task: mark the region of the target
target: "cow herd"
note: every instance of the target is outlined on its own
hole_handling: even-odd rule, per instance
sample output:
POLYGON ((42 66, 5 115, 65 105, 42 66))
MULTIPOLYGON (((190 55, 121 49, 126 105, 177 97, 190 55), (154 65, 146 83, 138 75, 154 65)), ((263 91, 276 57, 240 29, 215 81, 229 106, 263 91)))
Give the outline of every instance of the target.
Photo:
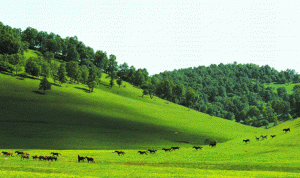
MULTIPOLYGON (((267 135, 262 135, 260 136, 262 140, 267 139, 267 135)), ((289 130, 290 133, 290 128, 283 129, 283 130, 286 134, 289 130)), ((245 140, 242 141, 246 143, 250 142, 250 139, 247 139, 245 140)), ((273 138, 277 136, 276 135, 270 135, 272 139, 273 138)), ((257 141, 259 141, 260 138, 255 136, 257 141)))

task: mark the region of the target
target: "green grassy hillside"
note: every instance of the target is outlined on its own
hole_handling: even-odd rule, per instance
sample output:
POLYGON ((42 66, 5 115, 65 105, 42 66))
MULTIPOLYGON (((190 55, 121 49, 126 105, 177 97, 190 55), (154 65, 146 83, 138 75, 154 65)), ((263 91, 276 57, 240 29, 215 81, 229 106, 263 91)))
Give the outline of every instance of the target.
POLYGON ((64 84, 63 87, 52 85, 52 90, 47 91, 47 95, 43 95, 37 90, 40 82, 38 78, 33 79, 27 78, 23 79, 4 73, 0 73, 0 88, 1 128, 0 148, 66 149, 96 149, 139 148, 159 146, 204 144, 204 140, 208 138, 213 138, 220 142, 238 138, 242 138, 260 131, 259 129, 203 114, 158 98, 151 99, 147 96, 141 97, 142 90, 137 89, 125 82, 121 87, 115 86, 111 89, 108 86, 108 81, 103 73, 102 80, 102 84, 91 93, 87 92, 87 86, 83 85, 78 85, 64 84), (182 143, 182 141, 190 143, 182 143))

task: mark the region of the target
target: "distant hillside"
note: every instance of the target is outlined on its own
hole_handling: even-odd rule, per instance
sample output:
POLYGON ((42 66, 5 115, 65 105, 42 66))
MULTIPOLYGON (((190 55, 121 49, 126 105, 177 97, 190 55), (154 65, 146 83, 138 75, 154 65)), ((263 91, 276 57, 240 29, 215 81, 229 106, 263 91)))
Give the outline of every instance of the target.
POLYGON ((1 128, 0 148, 5 148, 66 149, 93 149, 144 148, 155 147, 160 146, 205 144, 205 140, 213 139, 222 142, 251 135, 261 130, 204 114, 169 102, 158 98, 141 97, 142 91, 125 82, 120 87, 109 88, 109 78, 102 76, 100 85, 93 93, 89 93, 86 85, 77 85, 65 84, 60 87, 52 84, 52 90, 46 91, 46 95, 40 94, 41 92, 37 90, 41 79, 36 77, 23 79, 17 76, 12 76, 6 72, 1 72, 0 77, 0 90, 1 128))
POLYGON ((288 70, 279 72, 267 65, 260 67, 254 64, 225 64, 221 64, 217 65, 213 64, 208 67, 202 66, 165 72, 152 76, 160 81, 165 81, 165 85, 156 88, 156 93, 160 97, 211 115, 216 116, 230 120, 234 120, 240 123, 257 127, 275 125, 280 123, 300 116, 300 105, 299 101, 300 97, 299 76, 294 70, 288 70), (179 88, 185 89, 189 95, 175 95, 179 88), (192 96, 192 102, 187 102, 186 98, 192 96), (289 84, 293 82, 295 84, 289 84))

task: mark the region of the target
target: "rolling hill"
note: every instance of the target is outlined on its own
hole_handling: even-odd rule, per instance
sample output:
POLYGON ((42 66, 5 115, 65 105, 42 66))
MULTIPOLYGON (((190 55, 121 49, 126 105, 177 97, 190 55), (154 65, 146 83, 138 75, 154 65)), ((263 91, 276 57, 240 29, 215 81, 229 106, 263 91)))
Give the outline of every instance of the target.
POLYGON ((222 142, 234 139, 247 137, 263 130, 264 129, 255 128, 219 118, 210 116, 158 98, 151 99, 147 96, 142 97, 142 91, 125 82, 120 89, 117 85, 111 89, 108 86, 109 81, 105 78, 105 74, 102 75, 101 84, 91 93, 87 92, 87 86, 83 85, 77 85, 65 84, 61 87, 52 84, 52 90, 47 91, 45 96, 41 92, 37 90, 40 82, 40 78, 27 78, 23 79, 17 76, 12 76, 4 71, 0 75, 0 86, 1 130, 0 146, 1 148, 56 149, 111 149, 124 148, 129 149, 159 146, 204 144, 205 140, 209 138, 222 142))

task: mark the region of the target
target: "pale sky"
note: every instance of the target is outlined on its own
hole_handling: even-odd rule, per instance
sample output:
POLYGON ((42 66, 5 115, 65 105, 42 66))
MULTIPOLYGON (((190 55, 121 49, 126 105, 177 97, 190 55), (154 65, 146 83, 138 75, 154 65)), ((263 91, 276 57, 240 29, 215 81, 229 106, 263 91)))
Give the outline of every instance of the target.
POLYGON ((117 1, 109 0, 80 1, 54 0, 49 1, 37 0, 13 0, 1 2, 0 11, 0 21, 6 25, 24 30, 29 27, 42 31, 52 32, 64 38, 68 36, 77 36, 80 41, 96 50, 106 51, 108 55, 112 54, 116 55, 118 64, 126 62, 129 66, 133 65, 137 68, 146 68, 150 75, 165 71, 202 65, 207 66, 211 64, 228 63, 252 63, 260 65, 269 65, 279 71, 288 69, 295 69, 296 73, 300 73, 299 63, 300 53, 300 0, 290 0, 205 0, 150 0, 121 0, 117 1))

